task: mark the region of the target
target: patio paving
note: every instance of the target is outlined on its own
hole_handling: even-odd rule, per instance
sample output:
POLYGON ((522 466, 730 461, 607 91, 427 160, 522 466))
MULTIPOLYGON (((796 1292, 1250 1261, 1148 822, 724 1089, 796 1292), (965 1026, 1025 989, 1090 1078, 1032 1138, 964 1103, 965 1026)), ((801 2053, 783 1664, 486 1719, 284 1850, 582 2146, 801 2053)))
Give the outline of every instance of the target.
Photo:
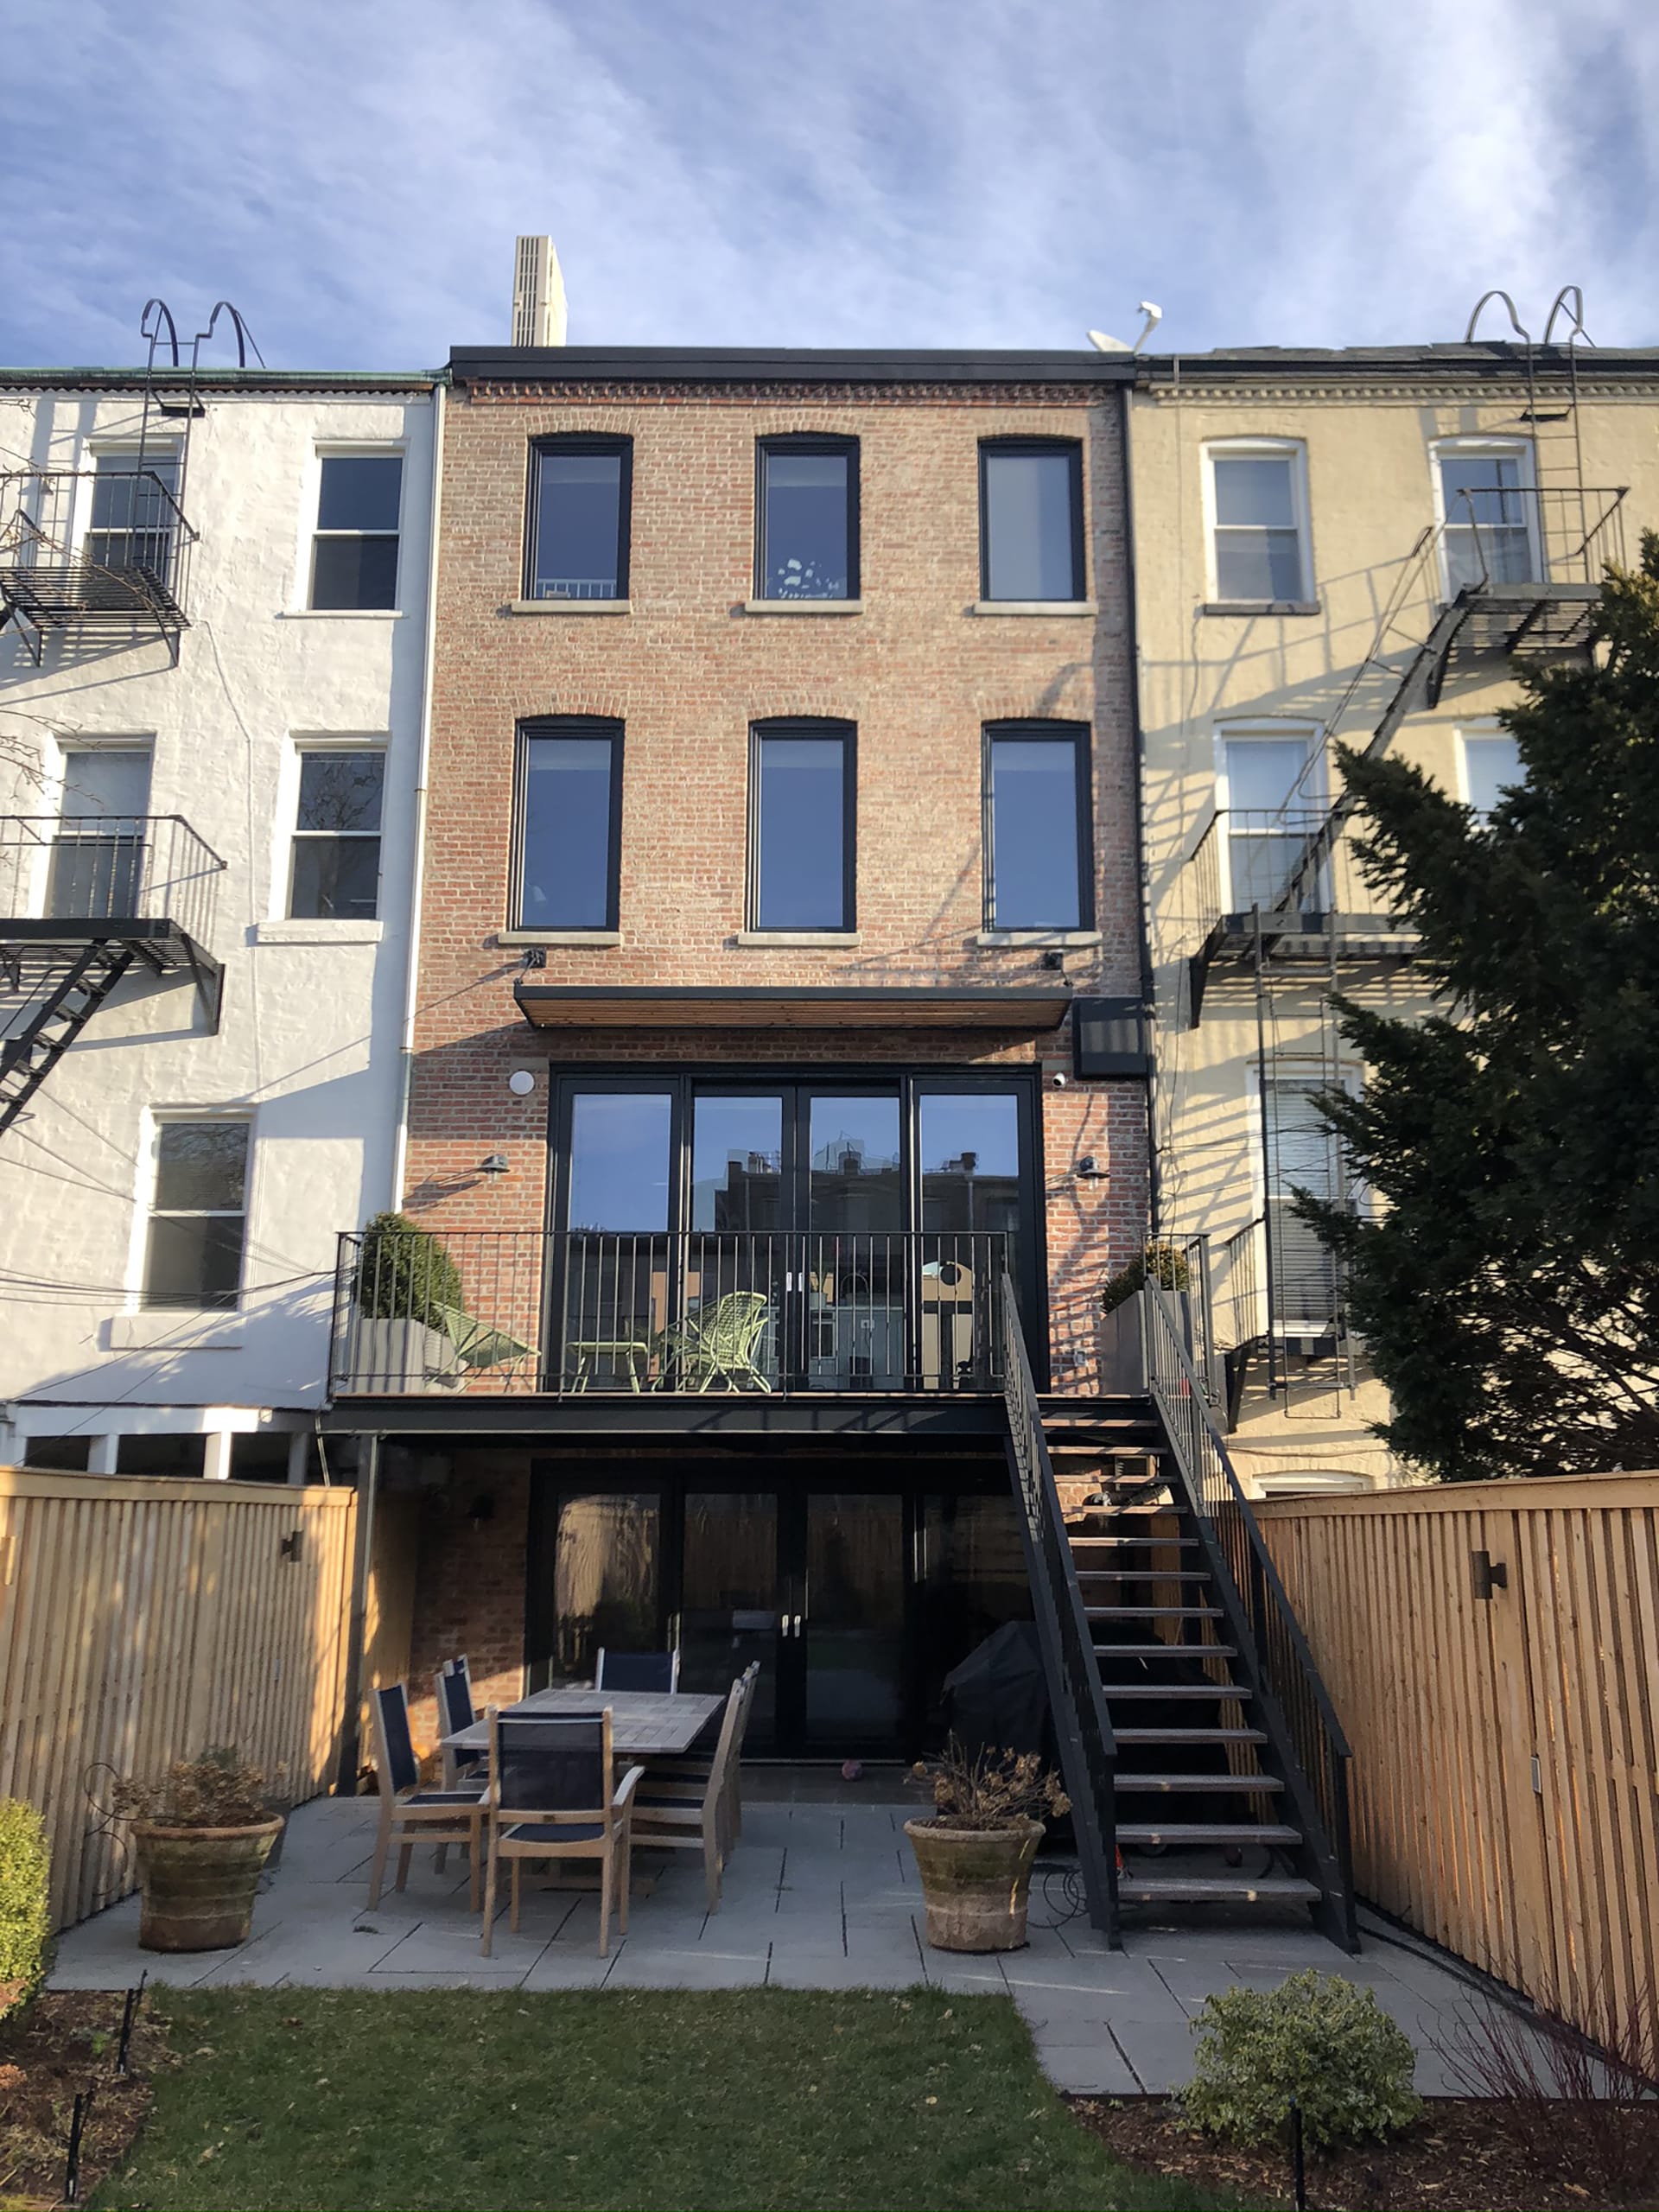
POLYGON ((174 1957, 139 1951, 136 1896, 62 1935, 50 1986, 60 1989, 126 1988, 139 1977, 182 1986, 717 1989, 766 1984, 800 1988, 904 1988, 920 1983, 961 1995, 1010 1994, 1028 2023, 1048 2075, 1062 2090, 1130 2094, 1173 2090, 1191 2075, 1192 2020, 1208 1994, 1242 1981, 1266 1988, 1311 1964, 1369 1986, 1418 2047, 1417 2087, 1429 2095, 1449 2089, 1425 2036, 1471 1992, 1433 1959, 1372 1940, 1351 1960, 1307 1927, 1135 1930, 1114 1954, 1081 1916, 1068 1918, 1061 1880, 1033 1885, 1030 1945, 1020 1953, 981 1957, 931 1952, 923 1942, 920 1890, 903 1826, 916 1803, 800 1802, 791 1797, 746 1804, 743 1838, 727 1871, 721 1910, 703 1910, 701 1865, 690 1853, 672 1856, 652 1894, 633 1899, 629 1934, 597 1957, 597 1899, 526 1885, 521 1933, 511 1934, 503 1908, 491 1959, 480 1955, 478 1921, 467 1911, 466 1866, 456 1850, 439 1876, 430 1847, 417 1850, 405 1892, 388 1891, 372 1913, 365 1906, 376 1810, 373 1800, 318 1800, 291 1816, 281 1863, 257 1899, 251 1942, 235 1950, 174 1957))

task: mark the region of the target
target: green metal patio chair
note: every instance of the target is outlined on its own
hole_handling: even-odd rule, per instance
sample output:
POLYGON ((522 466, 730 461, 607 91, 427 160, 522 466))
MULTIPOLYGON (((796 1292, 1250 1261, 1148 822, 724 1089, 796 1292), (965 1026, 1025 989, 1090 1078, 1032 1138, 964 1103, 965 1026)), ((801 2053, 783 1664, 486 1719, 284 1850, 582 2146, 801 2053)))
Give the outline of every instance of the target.
POLYGON ((734 1292, 722 1295, 682 1323, 670 1325, 661 1333, 664 1375, 672 1378, 671 1387, 705 1392, 721 1382, 733 1391, 751 1386, 769 1393, 773 1386, 757 1359, 771 1313, 771 1300, 760 1292, 734 1292))

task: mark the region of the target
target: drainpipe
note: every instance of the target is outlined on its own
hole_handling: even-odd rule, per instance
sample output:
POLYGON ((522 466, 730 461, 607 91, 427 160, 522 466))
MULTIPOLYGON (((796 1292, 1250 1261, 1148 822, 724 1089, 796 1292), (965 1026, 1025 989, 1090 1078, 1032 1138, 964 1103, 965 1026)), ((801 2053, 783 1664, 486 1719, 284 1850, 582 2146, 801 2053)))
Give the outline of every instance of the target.
POLYGON ((375 1433, 363 1438, 357 1474, 357 1505, 352 1605, 348 1625, 335 1788, 335 1796, 355 1796, 361 1755, 360 1709, 365 1687, 364 1680, 367 1615, 372 1574, 375 1510, 378 1485, 382 1438, 375 1433))
POLYGON ((1160 1230, 1161 1195, 1157 1118, 1158 1065, 1154 1007, 1155 982, 1151 955, 1151 903, 1145 831, 1144 782, 1146 770, 1145 736, 1141 718, 1136 588, 1135 509, 1131 468, 1131 427, 1134 394, 1150 380, 1144 370, 1137 370, 1133 385, 1122 387, 1122 461, 1125 536, 1129 696, 1134 736, 1133 823, 1140 906, 1140 965, 1141 996, 1154 1047, 1147 1083, 1147 1128, 1148 1149, 1148 1235, 1155 1240, 1160 1230))
POLYGON ((429 525, 428 578, 420 728, 417 762, 405 993, 398 1098, 391 1185, 391 1204, 399 1207, 403 1199, 408 1148, 408 1128, 419 986, 418 952, 423 902, 423 873, 432 718, 447 372, 434 382, 432 395, 432 480, 429 525))

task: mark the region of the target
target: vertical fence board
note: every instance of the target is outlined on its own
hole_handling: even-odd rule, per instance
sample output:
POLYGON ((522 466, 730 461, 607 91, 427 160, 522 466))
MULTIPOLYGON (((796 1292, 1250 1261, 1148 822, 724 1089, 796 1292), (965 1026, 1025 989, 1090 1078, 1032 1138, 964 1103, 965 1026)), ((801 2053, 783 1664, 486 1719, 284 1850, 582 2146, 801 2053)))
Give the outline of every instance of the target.
POLYGON ((1585 2028, 1603 2031, 1645 1991, 1659 1993, 1659 1475, 1648 1473, 1450 1486, 1336 1499, 1275 1500, 1256 1507, 1261 1524, 1353 1746, 1356 1878, 1362 1894, 1514 1986, 1560 2005, 1585 2028), (1482 1551, 1508 1573, 1488 1600, 1474 1596, 1470 1555, 1482 1551))

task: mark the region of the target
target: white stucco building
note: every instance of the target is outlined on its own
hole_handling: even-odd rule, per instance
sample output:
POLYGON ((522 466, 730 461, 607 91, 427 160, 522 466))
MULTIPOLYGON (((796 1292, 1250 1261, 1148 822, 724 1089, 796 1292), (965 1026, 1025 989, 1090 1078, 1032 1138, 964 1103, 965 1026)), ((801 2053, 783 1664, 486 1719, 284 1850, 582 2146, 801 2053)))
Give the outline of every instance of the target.
POLYGON ((324 1398, 336 1231, 395 1202, 414 903, 439 393, 429 376, 327 376, 244 370, 147 383, 141 372, 0 372, 0 1460, 106 1472, 302 1477, 316 1453, 311 1413, 324 1398))

